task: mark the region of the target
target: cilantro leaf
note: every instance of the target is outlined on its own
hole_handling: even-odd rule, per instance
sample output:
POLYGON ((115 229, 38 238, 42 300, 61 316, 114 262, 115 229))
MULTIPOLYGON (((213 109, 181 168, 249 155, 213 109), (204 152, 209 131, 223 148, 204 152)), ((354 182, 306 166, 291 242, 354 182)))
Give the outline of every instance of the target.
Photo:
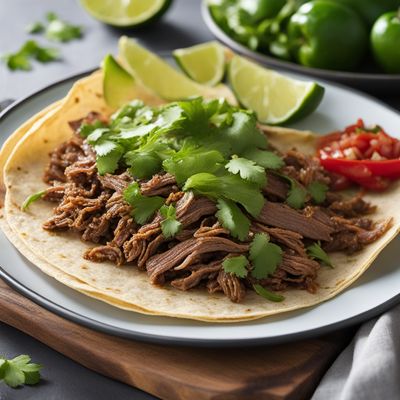
POLYGON ((237 238, 242 241, 248 237, 250 225, 250 221, 243 213, 240 209, 233 201, 225 199, 219 198, 217 204, 219 210, 216 214, 216 216, 223 227, 229 230, 231 235, 237 238))
POLYGON ((57 49, 51 48, 41 47, 37 42, 32 40, 28 40, 17 52, 6 55, 3 57, 9 69, 13 70, 17 70, 17 69, 26 71, 31 69, 30 59, 34 58, 35 59, 43 63, 56 60, 59 56, 59 53, 57 49))
POLYGON ((7 360, 4 358, 0 357, 0 380, 4 380, 7 385, 13 388, 15 388, 24 384, 35 384, 39 382, 40 378, 40 372, 39 372, 42 367, 40 364, 30 363, 31 359, 28 355, 21 355, 11 360, 7 360))
POLYGON ((201 172, 205 172, 212 173, 216 172, 224 161, 223 155, 218 150, 211 150, 201 147, 196 148, 195 146, 185 143, 181 149, 163 162, 163 166, 164 170, 174 175, 179 184, 183 183, 191 176, 201 172))
POLYGON ((305 189, 293 181, 291 181, 291 186, 288 192, 288 195, 286 199, 287 204, 296 209, 299 209, 303 207, 305 202, 307 193, 305 189))
POLYGON ((241 155, 246 149, 254 147, 263 148, 267 147, 267 140, 265 135, 258 129, 255 115, 242 110, 232 113, 233 121, 231 126, 223 128, 219 134, 223 140, 231 146, 231 154, 237 154, 241 155))
POLYGON ((326 197, 326 193, 329 189, 327 185, 323 183, 317 181, 313 181, 307 188, 307 189, 315 203, 319 204, 324 202, 326 197))
POLYGON ((269 242, 269 238, 266 234, 262 233, 257 233, 254 238, 250 245, 249 257, 251 261, 253 266, 253 270, 251 272, 252 276, 257 279, 263 279, 273 274, 277 267, 282 261, 282 249, 277 245, 269 242))
POLYGON ((247 180, 256 184, 261 187, 265 186, 266 182, 266 176, 264 167, 259 166, 253 161, 243 158, 239 157, 235 157, 228 162, 225 167, 227 170, 233 174, 240 174, 241 178, 247 180))
POLYGON ((165 199, 161 197, 157 196, 144 196, 141 194, 139 185, 137 182, 133 182, 123 191, 124 200, 133 207, 132 214, 136 222, 141 225, 145 224, 164 203, 165 199))
POLYGON ((284 296, 277 294, 266 289, 262 286, 258 284, 254 284, 253 287, 256 293, 261 296, 268 300, 275 302, 280 302, 284 300, 285 298, 284 296))
POLYGON ((27 71, 32 69, 31 64, 29 60, 29 56, 26 54, 19 52, 16 53, 4 55, 3 59, 10 70, 20 70, 27 71))
POLYGON ((279 169, 284 166, 284 162, 281 157, 274 153, 270 151, 262 150, 255 148, 246 150, 243 154, 243 157, 253 161, 257 164, 261 166, 266 169, 279 169))
POLYGON ((165 238, 171 238, 175 236, 180 230, 182 226, 181 222, 176 219, 176 209, 171 203, 169 206, 163 205, 159 210, 164 219, 161 223, 162 232, 165 238))
POLYGON ((321 248, 320 244, 316 242, 306 248, 308 254, 310 258, 315 259, 320 261, 324 264, 332 268, 333 268, 332 262, 331 261, 327 253, 321 248))
POLYGON ((25 200, 22 205, 21 208, 22 211, 27 211, 31 204, 42 198, 46 192, 46 190, 41 190, 43 191, 40 191, 31 195, 26 199, 25 200))
POLYGON ((189 177, 183 188, 184 191, 192 189, 201 194, 214 198, 219 198, 224 197, 239 203, 253 216, 258 216, 265 202, 264 198, 255 184, 244 180, 236 175, 229 174, 221 176, 217 176, 209 173, 199 173, 189 177))
POLYGON ((222 266, 223 268, 226 273, 230 273, 237 276, 237 277, 242 278, 246 277, 248 273, 247 267, 249 263, 247 259, 244 255, 240 255, 240 256, 231 257, 227 258, 223 261, 222 266))
POLYGON ((8 361, 8 364, 5 370, 4 377, 3 379, 6 384, 11 387, 14 388, 21 386, 25 383, 25 376, 23 372, 20 368, 10 361, 8 361))
POLYGON ((87 138, 90 134, 98 129, 105 128, 106 128, 105 124, 101 121, 100 120, 96 120, 95 122, 91 124, 83 123, 79 128, 79 133, 83 138, 87 138))
POLYGON ((263 196, 256 185, 252 183, 242 179, 238 176, 229 174, 224 176, 219 177, 222 188, 222 195, 227 198, 239 203, 254 217, 256 217, 260 214, 261 210, 264 206, 265 200, 263 196))
POLYGON ((281 177, 290 183, 290 188, 287 195, 286 203, 293 208, 298 209, 303 208, 305 202, 307 197, 307 193, 306 189, 302 186, 295 180, 288 176, 283 174, 277 174, 281 177))
POLYGON ((35 22, 30 24, 26 27, 27 34, 28 33, 33 34, 40 33, 44 31, 44 25, 40 22, 35 22))
POLYGON ((65 42, 72 41, 70 40, 81 38, 82 36, 82 29, 80 26, 76 26, 69 23, 60 19, 53 13, 49 13, 47 16, 49 23, 46 29, 46 37, 50 40, 65 42))
POLYGON ((125 154, 124 159, 127 165, 131 167, 129 171, 131 175, 140 179, 149 178, 161 170, 162 165, 162 161, 156 152, 140 152, 132 151, 125 154))
POLYGON ((109 140, 100 140, 94 147, 96 154, 96 164, 99 174, 103 175, 107 173, 113 173, 118 167, 119 161, 121 158, 124 151, 123 147, 117 143, 109 140))

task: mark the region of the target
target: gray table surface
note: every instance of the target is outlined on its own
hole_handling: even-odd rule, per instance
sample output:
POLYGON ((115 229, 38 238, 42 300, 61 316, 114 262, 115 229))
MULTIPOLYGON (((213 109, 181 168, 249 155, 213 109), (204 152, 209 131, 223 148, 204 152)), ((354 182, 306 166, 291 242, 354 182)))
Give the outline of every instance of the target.
MULTIPOLYGON (((0 54, 16 50, 28 37, 24 30, 28 23, 42 19, 48 11, 54 11, 65 19, 82 25, 85 29, 84 39, 61 45, 56 44, 62 51, 62 61, 45 65, 36 64, 31 72, 11 72, 0 64, 0 101, 6 98, 20 99, 53 82, 99 65, 102 58, 107 52, 115 53, 117 49, 117 40, 122 31, 104 25, 90 18, 74 0, 0 0, 0 54)), ((0 354, 10 357, 23 353, 29 353, 34 361, 44 364, 43 380, 39 385, 16 390, 10 389, 0 382, 0 400, 34 400, 38 399, 53 400, 123 400, 127 399, 144 400, 154 399, 154 397, 123 384, 101 376, 79 365, 28 336, 4 324, 0 324, 0 354)), ((213 39, 202 21, 200 13, 200 0, 175 0, 172 7, 160 22, 140 30, 123 32, 129 36, 134 36, 151 49, 158 51, 166 51, 179 47, 183 47, 213 39)), ((400 105, 398 99, 385 99, 393 105, 400 105)), ((39 42, 48 44, 44 38, 36 37, 39 42)))

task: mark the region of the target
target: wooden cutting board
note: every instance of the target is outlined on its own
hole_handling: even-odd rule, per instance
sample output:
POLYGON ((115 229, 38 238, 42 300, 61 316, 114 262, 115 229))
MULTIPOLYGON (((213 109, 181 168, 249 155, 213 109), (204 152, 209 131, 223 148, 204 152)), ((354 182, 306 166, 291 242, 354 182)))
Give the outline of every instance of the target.
POLYGON ((342 331, 315 339, 280 345, 246 348, 197 348, 164 346, 123 339, 91 330, 62 318, 46 310, 14 291, 0 279, 0 320, 26 333, 90 369, 143 390, 165 400, 219 400, 308 399, 335 358, 351 339, 354 333, 354 329, 342 331))

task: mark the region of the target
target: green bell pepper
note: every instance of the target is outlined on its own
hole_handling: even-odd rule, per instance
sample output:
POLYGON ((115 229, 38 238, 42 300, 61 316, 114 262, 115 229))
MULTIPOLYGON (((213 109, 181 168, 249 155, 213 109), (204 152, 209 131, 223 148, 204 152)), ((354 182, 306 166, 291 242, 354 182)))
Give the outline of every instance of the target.
POLYGON ((368 48, 368 34, 365 24, 357 14, 350 8, 331 0, 315 0, 301 6, 291 18, 288 25, 288 34, 291 50, 297 62, 303 65, 316 68, 339 70, 353 70, 360 64, 368 48))
POLYGON ((397 12, 390 12, 383 15, 377 20, 373 26, 371 33, 371 45, 373 54, 377 63, 388 73, 400 73, 400 10, 397 12))
POLYGON ((244 9, 252 18, 253 22, 258 22, 267 19, 275 17, 285 4, 287 0, 242 0, 238 2, 239 8, 244 9))
POLYGON ((378 18, 378 17, 387 12, 395 10, 400 6, 400 0, 335 0, 345 5, 350 7, 359 14, 365 22, 369 28, 371 27, 378 18))

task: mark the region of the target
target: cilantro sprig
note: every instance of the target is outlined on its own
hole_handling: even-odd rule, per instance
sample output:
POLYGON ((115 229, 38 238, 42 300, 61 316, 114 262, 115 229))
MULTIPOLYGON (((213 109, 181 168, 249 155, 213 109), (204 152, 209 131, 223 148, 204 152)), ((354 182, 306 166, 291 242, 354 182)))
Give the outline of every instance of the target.
POLYGON ((46 31, 46 37, 51 40, 62 42, 67 42, 72 40, 81 38, 83 34, 82 31, 82 27, 71 24, 61 19, 54 13, 50 11, 46 16, 47 21, 49 22, 46 31))
POLYGON ((123 191, 124 200, 133 207, 132 214, 136 222, 141 225, 145 224, 155 213, 164 203, 165 199, 159 196, 144 196, 141 194, 139 185, 137 182, 133 182, 123 191))
POLYGON ((333 268, 333 265, 327 253, 321 248, 320 243, 316 242, 306 248, 308 254, 310 258, 317 260, 330 267, 333 268))
POLYGON ((31 59, 32 61, 34 59, 42 63, 45 63, 57 60, 59 59, 59 52, 57 49, 50 47, 44 47, 39 45, 36 41, 32 40, 28 40, 19 50, 14 53, 7 54, 2 57, 9 69, 14 70, 20 70, 27 71, 32 69, 31 59))
POLYGON ((21 355, 9 360, 4 357, 0 357, 0 381, 4 381, 4 383, 13 388, 21 386, 25 384, 29 385, 33 385, 37 384, 40 380, 40 372, 42 365, 34 363, 31 363, 31 358, 27 355, 21 355))
POLYGON ((161 223, 161 228, 164 238, 172 238, 180 231, 182 226, 181 222, 176 219, 176 209, 171 203, 169 206, 163 205, 159 210, 161 215, 164 219, 161 223))
POLYGON ((277 245, 273 243, 270 243, 270 239, 268 235, 263 233, 257 233, 254 238, 250 246, 249 257, 253 265, 253 269, 251 272, 252 276, 257 279, 262 279, 266 278, 274 273, 277 267, 282 261, 282 249, 277 245))
POLYGON ((227 258, 223 261, 222 266, 224 270, 226 273, 230 273, 235 275, 238 277, 243 278, 247 276, 248 272, 247 268, 249 264, 249 263, 248 259, 243 255, 239 255, 241 256, 229 257, 227 258))

